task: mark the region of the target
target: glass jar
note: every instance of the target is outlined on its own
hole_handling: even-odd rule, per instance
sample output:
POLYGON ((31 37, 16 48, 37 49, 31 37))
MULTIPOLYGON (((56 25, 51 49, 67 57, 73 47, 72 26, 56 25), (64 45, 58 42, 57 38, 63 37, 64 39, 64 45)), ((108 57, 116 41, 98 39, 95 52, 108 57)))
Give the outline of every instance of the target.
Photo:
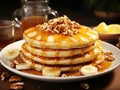
POLYGON ((0 51, 2 49, 7 45, 13 42, 14 42, 15 37, 14 33, 15 35, 14 29, 15 31, 15 25, 14 21, 10 20, 0 20, 0 51))
POLYGON ((15 10, 13 14, 15 22, 17 23, 17 27, 20 27, 21 33, 22 33, 27 29, 31 27, 33 27, 37 25, 37 24, 41 24, 47 21, 48 21, 50 15, 51 16, 52 14, 52 17, 58 17, 58 12, 52 9, 48 6, 49 0, 22 0, 21 3, 22 3, 22 7, 19 9, 15 10))

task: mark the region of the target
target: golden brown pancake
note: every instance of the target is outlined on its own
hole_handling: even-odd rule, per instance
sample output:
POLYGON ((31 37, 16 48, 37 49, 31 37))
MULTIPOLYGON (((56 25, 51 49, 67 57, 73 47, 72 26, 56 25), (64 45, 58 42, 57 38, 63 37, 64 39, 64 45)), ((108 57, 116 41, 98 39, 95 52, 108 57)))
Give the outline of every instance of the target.
POLYGON ((34 27, 30 28, 25 31, 23 35, 25 40, 25 42, 22 46, 22 47, 20 55, 24 62, 32 66, 31 67, 31 68, 36 70, 43 71, 41 70, 45 67, 49 67, 53 69, 58 68, 59 71, 60 69, 60 72, 75 71, 80 69, 81 65, 81 64, 89 62, 96 62, 92 64, 97 64, 96 61, 101 62, 103 61, 102 54, 102 44, 100 40, 97 32, 88 27, 81 25, 74 21, 71 21, 68 17, 64 16, 65 17, 60 17, 53 19, 49 20, 48 22, 41 25, 38 25, 34 27))
POLYGON ((52 34, 48 32, 46 32, 43 30, 39 30, 40 25, 39 27, 39 25, 35 27, 29 29, 24 32, 24 37, 27 43, 31 46, 41 48, 59 49, 65 49, 80 48, 88 46, 94 44, 95 41, 98 40, 98 33, 96 31, 92 30, 89 28, 84 26, 80 26, 79 33, 71 36, 62 34, 58 34, 56 33, 52 34))
POLYGON ((22 46, 22 52, 24 50, 28 52, 29 53, 33 54, 37 56, 48 57, 68 57, 81 54, 87 53, 89 51, 93 50, 95 46, 95 45, 96 44, 92 45, 82 48, 68 49, 47 49, 49 48, 45 49, 46 48, 42 49, 44 48, 39 48, 33 47, 29 45, 26 43, 25 42, 22 46))

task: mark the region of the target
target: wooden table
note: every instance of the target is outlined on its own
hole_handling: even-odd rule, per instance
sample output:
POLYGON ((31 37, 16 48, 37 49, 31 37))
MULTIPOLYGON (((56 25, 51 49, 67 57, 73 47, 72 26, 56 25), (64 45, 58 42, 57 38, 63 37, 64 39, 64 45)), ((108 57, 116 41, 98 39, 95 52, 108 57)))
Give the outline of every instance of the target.
MULTIPOLYGON (((113 71, 108 73, 101 76, 86 80, 73 82, 63 83, 59 83, 47 82, 34 80, 23 77, 23 81, 25 85, 25 86, 24 90, 86 90, 80 86, 82 85, 80 84, 87 83, 89 86, 89 90, 120 90, 120 82, 119 84, 120 78, 120 66, 113 71)), ((107 24, 112 23, 119 23, 120 21, 120 20, 115 20, 109 21, 98 18, 97 18, 92 14, 84 13, 84 9, 82 12, 81 10, 74 13, 70 11, 66 11, 62 10, 60 13, 59 11, 60 15, 68 15, 71 19, 76 21, 80 23, 81 24, 88 25, 90 26, 97 25, 102 21, 107 22, 107 24)), ((4 9, 1 6, 0 12, 1 10, 0 19, 11 19, 12 15, 12 14, 14 10, 12 10, 8 12, 8 8, 4 9)), ((11 83, 10 83, 7 78, 5 81, 0 81, 0 90, 9 90, 10 88, 11 83)), ((6 71, 10 73, 10 75, 17 75, 11 72, 6 69, 0 64, 0 75, 4 72, 6 71)), ((14 39, 19 40, 20 38, 18 37, 21 37, 18 31, 17 33, 16 31, 17 35, 16 33, 16 38, 14 39)), ((3 6, 5 6, 4 4, 3 6)))

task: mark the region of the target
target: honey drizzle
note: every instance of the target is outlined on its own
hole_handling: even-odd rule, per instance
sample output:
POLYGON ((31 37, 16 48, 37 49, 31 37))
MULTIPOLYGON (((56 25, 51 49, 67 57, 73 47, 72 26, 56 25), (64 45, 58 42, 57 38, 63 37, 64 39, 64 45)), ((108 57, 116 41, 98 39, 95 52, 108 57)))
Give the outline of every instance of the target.
MULTIPOLYGON (((85 42, 83 41, 78 37, 80 36, 84 37, 84 38, 89 40, 93 40, 93 38, 89 35, 86 34, 86 32, 90 33, 97 37, 99 35, 97 33, 93 32, 92 31, 92 30, 87 29, 84 27, 83 26, 80 30, 80 33, 76 34, 78 35, 73 35, 72 38, 74 38, 79 41, 81 42, 85 42)), ((37 29, 39 28, 35 27, 33 28, 32 28, 26 31, 25 34, 26 35, 33 32, 33 31, 37 31, 38 32, 37 35, 34 35, 36 36, 31 38, 34 40, 36 40, 37 36, 41 35, 40 36, 42 37, 41 40, 42 41, 46 42, 48 38, 48 37, 51 33, 50 32, 46 32, 43 30, 39 30, 37 29), (36 37, 36 38, 35 39, 35 37, 36 37)), ((56 34, 52 34, 55 40, 55 42, 61 42, 63 40, 69 42, 70 42, 71 46, 73 41, 71 40, 70 40, 69 36, 70 38, 71 36, 64 35, 62 34, 58 34, 54 33, 56 34), (67 37, 67 38, 66 39, 66 37, 67 37)))

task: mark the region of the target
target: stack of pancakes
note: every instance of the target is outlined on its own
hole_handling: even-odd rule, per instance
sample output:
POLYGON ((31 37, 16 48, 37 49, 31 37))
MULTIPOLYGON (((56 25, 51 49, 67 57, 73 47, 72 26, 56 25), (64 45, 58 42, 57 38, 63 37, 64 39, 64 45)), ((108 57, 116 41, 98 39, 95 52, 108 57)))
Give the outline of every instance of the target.
POLYGON ((99 41, 98 33, 95 31, 85 26, 79 24, 73 21, 70 21, 68 17, 64 16, 65 17, 59 17, 48 21, 48 22, 41 25, 38 25, 35 27, 30 28, 24 32, 24 36, 25 42, 22 46, 21 53, 21 57, 25 63, 29 64, 31 65, 31 69, 33 69, 41 71, 46 67, 49 67, 53 69, 57 69, 56 68, 62 72, 74 71, 79 70, 82 64, 90 62, 100 62, 104 59, 100 59, 102 58, 102 45, 100 39, 99 41))

